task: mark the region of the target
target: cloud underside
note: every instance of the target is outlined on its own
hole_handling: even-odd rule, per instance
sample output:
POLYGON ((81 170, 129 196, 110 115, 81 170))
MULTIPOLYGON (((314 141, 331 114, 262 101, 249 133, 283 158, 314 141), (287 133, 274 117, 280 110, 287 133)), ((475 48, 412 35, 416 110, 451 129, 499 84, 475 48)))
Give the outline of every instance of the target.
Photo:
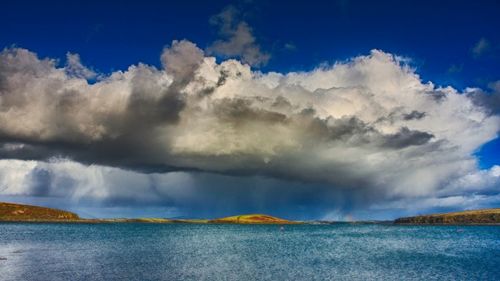
MULTIPOLYGON (((99 75, 82 65, 78 55, 68 54, 68 63, 60 68, 53 59, 39 59, 35 53, 19 48, 6 49, 0 53, 0 157, 3 165, 26 165, 25 175, 17 177, 14 171, 0 173, 0 193, 6 195, 39 195, 119 201, 112 198, 134 198, 142 202, 192 202, 187 199, 210 194, 215 188, 196 184, 196 195, 188 196, 188 188, 170 201, 169 191, 159 191, 165 177, 182 174, 184 181, 175 182, 185 187, 194 178, 215 178, 268 179, 274 183, 267 189, 244 183, 238 192, 253 194, 256 203, 266 201, 264 194, 302 194, 289 200, 300 204, 300 197, 308 194, 325 204, 341 204, 334 198, 353 198, 350 202, 372 203, 409 198, 421 198, 489 194, 498 190, 498 170, 479 171, 473 153, 483 144, 495 138, 500 128, 500 120, 495 111, 481 103, 483 94, 480 90, 468 89, 463 94, 450 87, 437 87, 430 82, 424 83, 404 59, 376 50, 365 56, 307 72, 263 73, 252 71, 248 65, 236 60, 228 60, 218 63, 190 41, 175 41, 162 52, 162 68, 140 64, 106 75, 99 75), (55 168, 69 163, 101 177, 94 187, 82 187, 91 182, 83 171, 79 176, 69 172, 65 184, 55 180, 62 172, 55 168), (131 191, 110 178, 117 173, 126 173, 139 181, 131 191), (480 173, 488 173, 488 181, 480 183, 467 182, 480 173), (26 174, 42 177, 37 183, 28 181, 26 174), (287 189, 285 183, 293 183, 299 187, 287 189), (98 77, 95 83, 87 82, 90 77, 98 77)), ((235 190, 228 187, 221 194, 232 194, 235 190)))

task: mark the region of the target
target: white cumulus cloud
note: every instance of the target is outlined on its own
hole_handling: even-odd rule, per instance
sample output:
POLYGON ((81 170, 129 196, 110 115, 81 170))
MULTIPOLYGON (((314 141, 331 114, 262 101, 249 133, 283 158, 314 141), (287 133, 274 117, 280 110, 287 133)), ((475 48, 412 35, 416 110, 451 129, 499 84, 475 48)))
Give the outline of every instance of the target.
POLYGON ((321 190, 347 191, 368 201, 459 195, 472 189, 476 192, 498 190, 497 166, 488 171, 479 171, 474 152, 485 143, 495 138, 500 128, 500 117, 478 101, 480 92, 461 92, 451 87, 442 87, 423 81, 405 59, 379 50, 374 50, 369 54, 306 72, 264 73, 253 71, 248 64, 232 59, 218 63, 190 41, 174 41, 161 55, 162 69, 140 63, 123 70, 100 76, 93 84, 87 81, 94 73, 80 63, 79 55, 69 54, 67 65, 59 67, 54 59, 42 59, 27 49, 9 48, 0 52, 0 158, 15 160, 20 169, 9 169, 7 164, 0 174, 2 194, 69 194, 75 198, 139 198, 145 202, 167 199, 151 183, 150 172, 194 171, 241 177, 263 176, 280 180, 322 184, 321 190), (22 171, 33 173, 41 165, 49 165, 46 186, 35 186, 22 171), (66 189, 58 177, 82 162, 86 172, 68 177, 77 183, 66 189), (42 164, 53 156, 72 160, 64 164, 42 164), (125 174, 110 179, 102 174, 125 174))

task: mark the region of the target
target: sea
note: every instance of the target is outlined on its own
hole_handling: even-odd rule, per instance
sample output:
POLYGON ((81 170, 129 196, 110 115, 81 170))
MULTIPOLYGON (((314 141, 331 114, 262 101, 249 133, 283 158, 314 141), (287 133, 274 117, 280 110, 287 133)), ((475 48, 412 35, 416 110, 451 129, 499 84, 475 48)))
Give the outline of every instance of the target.
POLYGON ((158 224, 132 223, 88 224, 12 223, 0 223, 0 281, 36 280, 47 281, 66 280, 70 281, 89 280, 323 280, 500 280, 500 226, 405 226, 376 224, 288 225, 282 226, 272 225, 158 224))

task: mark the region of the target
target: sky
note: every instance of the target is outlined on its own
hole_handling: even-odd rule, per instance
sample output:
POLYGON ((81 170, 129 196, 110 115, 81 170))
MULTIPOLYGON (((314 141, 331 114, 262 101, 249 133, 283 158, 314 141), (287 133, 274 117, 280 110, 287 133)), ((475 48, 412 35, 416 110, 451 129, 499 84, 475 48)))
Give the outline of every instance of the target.
POLYGON ((292 219, 346 220, 387 219, 418 214, 500 206, 500 100, 500 5, 494 1, 344 1, 179 1, 175 3, 156 1, 87 1, 71 5, 62 1, 21 1, 2 3, 4 13, 0 21, 0 201, 36 204, 74 211, 84 217, 149 217, 210 218, 246 213, 265 213, 292 219))

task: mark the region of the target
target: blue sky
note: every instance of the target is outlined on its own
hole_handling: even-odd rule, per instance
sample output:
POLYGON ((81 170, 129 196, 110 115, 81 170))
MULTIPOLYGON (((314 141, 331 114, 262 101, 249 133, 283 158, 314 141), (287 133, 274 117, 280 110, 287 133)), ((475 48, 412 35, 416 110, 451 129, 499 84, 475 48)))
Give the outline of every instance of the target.
MULTIPOLYGON (((408 66, 418 75, 424 84, 430 81, 435 85, 436 92, 440 92, 439 87, 451 86, 464 96, 469 88, 477 88, 469 95, 479 104, 488 108, 491 117, 499 114, 500 72, 500 19, 498 15, 500 4, 495 1, 354 1, 272 1, 177 1, 173 2, 149 1, 88 1, 71 5, 63 1, 16 1, 2 4, 3 15, 0 19, 0 47, 10 49, 23 48, 35 53, 40 58, 58 59, 58 67, 65 67, 69 73, 67 53, 78 54, 76 69, 88 71, 94 75, 84 76, 92 85, 116 71, 124 71, 140 62, 160 69, 173 63, 164 59, 165 47, 174 50, 168 54, 188 52, 190 57, 199 53, 186 44, 174 48, 173 40, 190 40, 207 56, 216 56, 218 64, 232 57, 244 63, 250 61, 244 54, 258 55, 256 63, 252 63, 252 71, 287 73, 313 73, 315 69, 332 67, 337 63, 347 63, 358 56, 368 56, 373 48, 397 56, 397 62, 408 66), (232 45, 217 46, 218 40, 223 43, 232 38, 243 38, 253 40, 248 48, 232 52, 232 45), (223 12, 230 10, 230 30, 224 30, 223 12), (239 23, 245 23, 244 32, 235 31, 239 23)), ((398 207, 381 208, 382 203, 369 201, 378 208, 378 215, 369 215, 373 209, 358 206, 361 197, 370 196, 371 192, 361 195, 357 192, 346 192, 341 185, 351 186, 353 182, 323 180, 323 175, 310 181, 307 177, 283 176, 283 170, 248 168, 249 163, 233 170, 224 168, 207 170, 182 158, 181 171, 199 170, 207 175, 194 175, 192 181, 203 182, 202 178, 219 184, 221 197, 238 202, 239 206, 210 213, 211 206, 198 210, 188 204, 196 204, 194 199, 185 204, 153 199, 132 205, 127 198, 121 203, 120 195, 97 206, 80 201, 66 205, 64 199, 46 199, 58 192, 45 196, 28 193, 24 197, 15 192, 3 194, 18 201, 35 202, 93 212, 97 215, 116 215, 115 210, 128 209, 121 214, 143 214, 149 205, 153 211, 146 214, 158 214, 158 208, 180 209, 176 215, 201 215, 212 216, 238 212, 267 211, 282 215, 288 213, 294 217, 342 219, 348 213, 357 213, 360 218, 391 218, 401 214, 412 214, 422 209, 430 211, 460 209, 460 203, 432 204, 429 198, 425 207, 405 211, 398 207), (279 204, 261 194, 276 194, 263 188, 251 194, 259 199, 249 200, 225 187, 234 181, 252 191, 256 182, 264 181, 268 189, 290 194, 279 204), (326 190, 331 185, 337 186, 326 196, 317 190, 326 190), (295 185, 295 192, 283 191, 282 186, 295 185), (115 208, 113 212, 106 213, 105 208, 115 208)), ((460 157, 478 160, 476 172, 489 171, 491 175, 497 175, 493 167, 500 164, 500 139, 485 136, 486 142, 460 157)), ((135 170, 135 163, 128 164, 117 159, 88 159, 78 154, 64 154, 70 149, 65 142, 64 147, 47 154, 51 157, 68 157, 76 162, 135 170)), ((431 193, 437 198, 460 196, 493 196, 482 205, 495 204, 499 186, 494 182, 482 191, 457 191, 441 194, 445 187, 440 187, 431 193)), ((392 192, 387 205, 397 205, 406 200, 402 193, 392 192)), ((437 138, 436 131, 415 130, 414 136, 437 138)), ((12 158, 24 160, 46 160, 32 155, 12 158)), ((22 138, 14 137, 4 143, 22 142, 22 138)), ((169 172, 179 167, 169 161, 169 172)), ((31 171, 29 175, 39 177, 39 173, 31 171)), ((377 60, 377 54, 370 59, 377 60)), ((222 204, 214 199, 214 204, 222 204)))
POLYGON ((423 79, 444 85, 450 84, 460 88, 474 86, 486 87, 489 82, 499 80, 498 64, 500 60, 498 27, 500 23, 498 16, 499 4, 495 1, 408 1, 315 1, 313 6, 307 1, 295 1, 291 3, 256 1, 250 3, 225 1, 176 1, 169 3, 158 1, 105 1, 90 1, 69 5, 63 1, 17 1, 2 4, 6 12, 0 20, 2 27, 1 46, 15 45, 34 50, 42 56, 63 58, 68 51, 80 54, 86 64, 104 72, 125 68, 137 62, 159 65, 158 57, 164 45, 175 39, 189 39, 204 48, 217 38, 217 30, 208 23, 210 17, 218 13, 230 3, 241 9, 245 20, 252 26, 262 48, 272 53, 272 58, 262 71, 309 70, 321 63, 347 59, 360 54, 365 54, 374 48, 412 58, 423 79), (475 57, 472 49, 482 39, 487 40, 489 46, 483 55, 475 57), (291 50, 286 48, 287 43, 295 47, 291 50))

